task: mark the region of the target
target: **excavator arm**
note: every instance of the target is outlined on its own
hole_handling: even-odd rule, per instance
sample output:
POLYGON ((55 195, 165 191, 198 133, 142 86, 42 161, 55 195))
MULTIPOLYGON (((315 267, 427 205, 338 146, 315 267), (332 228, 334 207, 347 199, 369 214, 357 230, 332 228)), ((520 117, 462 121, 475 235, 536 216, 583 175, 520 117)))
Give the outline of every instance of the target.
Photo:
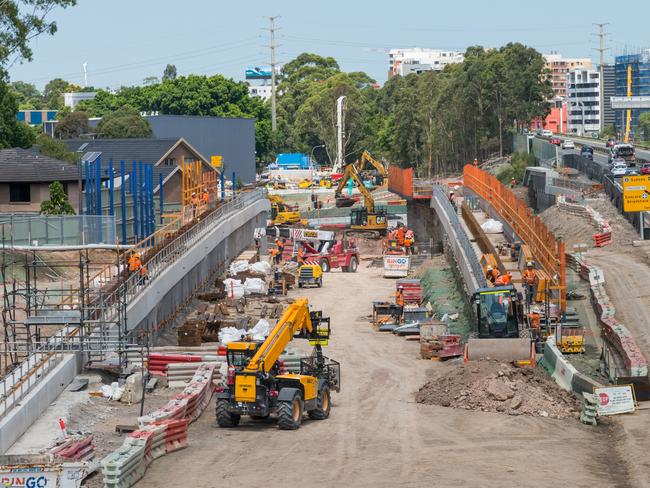
POLYGON ((335 198, 339 198, 347 183, 351 179, 364 198, 364 204, 369 213, 374 213, 375 203, 371 193, 365 186, 361 178, 355 165, 353 164, 347 164, 343 177, 340 181, 335 192, 335 198))
POLYGON ((245 372, 258 372, 263 371, 268 372, 275 364, 286 347, 293 339, 296 334, 301 333, 306 335, 312 333, 313 327, 310 316, 308 303, 307 299, 301 298, 290 304, 266 339, 259 347, 256 353, 244 369, 245 372))
POLYGON ((365 163, 370 163, 383 177, 388 177, 388 171, 386 166, 377 160, 365 149, 361 156, 358 170, 361 171, 365 168, 365 163))

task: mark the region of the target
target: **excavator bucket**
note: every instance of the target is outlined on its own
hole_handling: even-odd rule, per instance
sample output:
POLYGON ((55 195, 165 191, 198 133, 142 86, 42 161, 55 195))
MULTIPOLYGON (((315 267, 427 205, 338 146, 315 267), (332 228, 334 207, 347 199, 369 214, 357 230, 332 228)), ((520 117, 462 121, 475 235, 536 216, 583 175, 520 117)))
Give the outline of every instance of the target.
POLYGON ((351 207, 352 206, 357 202, 357 200, 353 198, 340 196, 336 198, 336 207, 339 208, 351 207))
POLYGON ((490 358, 501 361, 514 363, 520 366, 525 366, 534 367, 535 363, 535 349, 534 344, 530 339, 524 338, 514 338, 512 339, 502 338, 496 339, 469 339, 465 346, 464 357, 464 362, 473 361, 490 358))

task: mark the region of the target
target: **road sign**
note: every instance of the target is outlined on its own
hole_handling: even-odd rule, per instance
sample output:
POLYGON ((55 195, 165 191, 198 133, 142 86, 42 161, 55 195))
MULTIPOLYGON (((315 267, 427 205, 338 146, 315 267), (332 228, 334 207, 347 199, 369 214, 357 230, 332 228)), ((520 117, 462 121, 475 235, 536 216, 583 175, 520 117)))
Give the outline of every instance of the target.
POLYGON ((650 175, 642 175, 638 176, 625 176, 622 178, 623 196, 624 206, 623 210, 626 212, 635 212, 650 211, 650 175))
POLYGON ((611 415, 623 413, 630 413, 635 411, 635 399, 632 385, 618 386, 595 388, 594 391, 598 398, 597 411, 599 415, 611 415))
POLYGON ((220 168, 222 165, 222 156, 220 155, 212 155, 211 158, 211 165, 216 168, 220 168))

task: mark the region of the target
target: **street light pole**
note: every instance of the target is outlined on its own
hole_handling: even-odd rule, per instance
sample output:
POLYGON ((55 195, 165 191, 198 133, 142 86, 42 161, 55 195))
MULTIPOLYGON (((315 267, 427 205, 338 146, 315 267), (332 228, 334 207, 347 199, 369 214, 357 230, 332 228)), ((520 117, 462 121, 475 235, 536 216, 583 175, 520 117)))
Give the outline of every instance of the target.
POLYGON ((325 147, 324 143, 323 145, 319 145, 312 147, 310 155, 310 162, 313 161, 313 157, 315 149, 319 148, 323 148, 325 147))

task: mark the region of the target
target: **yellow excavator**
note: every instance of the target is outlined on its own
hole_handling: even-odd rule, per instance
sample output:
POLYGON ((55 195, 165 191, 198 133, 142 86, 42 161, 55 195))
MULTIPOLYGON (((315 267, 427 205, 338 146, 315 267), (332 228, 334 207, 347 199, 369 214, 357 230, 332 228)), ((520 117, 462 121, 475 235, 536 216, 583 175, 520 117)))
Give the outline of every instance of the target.
POLYGON ((304 412, 313 420, 323 420, 329 417, 331 405, 330 391, 340 391, 340 363, 323 356, 322 346, 327 345, 330 334, 330 319, 322 316, 322 311, 310 311, 307 299, 301 298, 289 305, 264 341, 243 340, 227 343, 227 386, 216 393, 216 417, 218 425, 223 428, 237 426, 243 414, 258 419, 268 418, 272 413, 277 416, 278 427, 283 430, 294 430, 300 427, 304 412), (299 375, 285 372, 279 359, 286 346, 295 338, 306 338, 314 348, 312 355, 301 360, 299 375))
POLYGON ((374 167, 377 173, 373 178, 373 183, 378 186, 384 185, 388 180, 388 166, 377 160, 365 149, 356 165, 359 172, 363 172, 366 167, 366 163, 368 163, 373 167, 374 167))
POLYGON ((269 194, 268 198, 271 204, 271 225, 283 225, 300 223, 302 222, 301 213, 285 203, 279 195, 273 195, 269 194))
POLYGON ((355 164, 348 164, 345 169, 344 174, 335 191, 336 207, 350 207, 357 201, 343 196, 342 193, 345 187, 351 179, 364 198, 364 207, 352 209, 351 218, 351 229, 371 236, 377 238, 386 234, 388 226, 387 215, 384 210, 376 210, 374 199, 371 193, 365 186, 355 164))

